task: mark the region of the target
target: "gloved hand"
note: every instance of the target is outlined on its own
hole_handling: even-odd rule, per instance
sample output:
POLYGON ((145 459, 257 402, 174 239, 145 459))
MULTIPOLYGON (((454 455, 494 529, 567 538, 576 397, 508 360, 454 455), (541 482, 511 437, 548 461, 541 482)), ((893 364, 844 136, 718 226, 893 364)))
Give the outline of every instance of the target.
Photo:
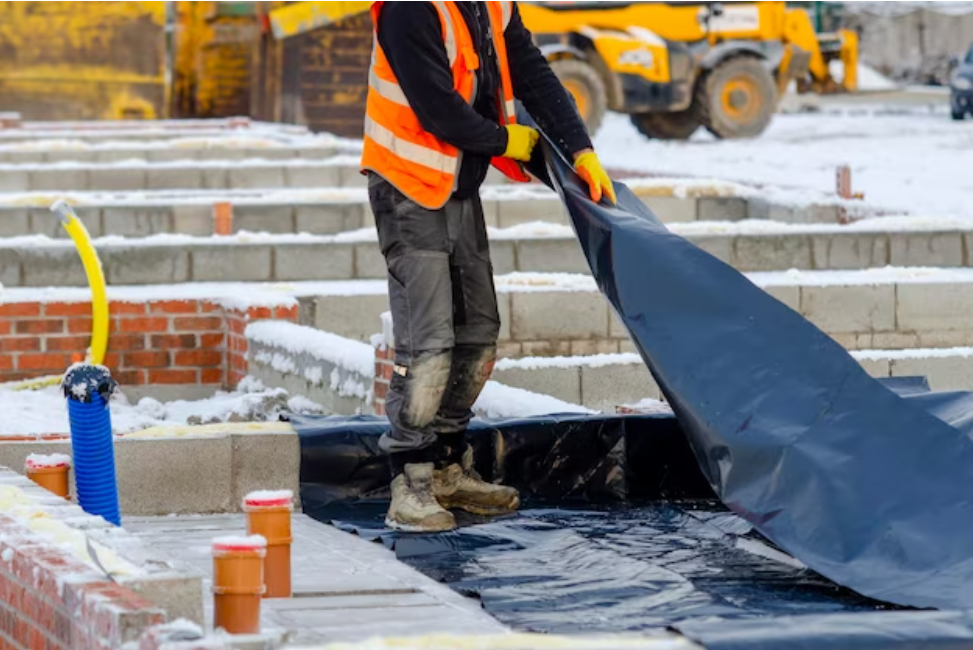
POLYGON ((596 202, 600 201, 604 194, 614 206, 616 199, 616 195, 611 180, 605 171, 594 151, 589 151, 579 155, 574 164, 576 173, 587 183, 591 199, 596 202))
POLYGON ((526 163, 530 160, 533 149, 539 138, 539 132, 533 128, 522 125, 514 124, 510 124, 505 126, 508 136, 508 141, 506 149, 503 156, 526 163))

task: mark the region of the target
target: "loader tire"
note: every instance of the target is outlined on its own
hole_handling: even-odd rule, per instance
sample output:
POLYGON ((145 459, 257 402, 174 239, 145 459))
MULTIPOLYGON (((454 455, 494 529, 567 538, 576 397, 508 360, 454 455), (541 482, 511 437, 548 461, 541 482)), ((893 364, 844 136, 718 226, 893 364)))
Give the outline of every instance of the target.
POLYGON ((676 112, 659 112, 632 114, 631 119, 632 123, 642 134, 651 139, 668 140, 685 140, 692 136, 700 125, 700 114, 698 106, 695 102, 687 110, 676 112))
POLYGON ((776 89, 773 77, 758 58, 743 56, 726 60, 714 69, 705 73, 698 83, 696 88, 701 124, 718 138, 747 138, 759 136, 770 123, 777 104, 776 89))
POLYGON ((607 108, 607 99, 605 86, 601 77, 594 67, 583 61, 575 59, 559 59, 551 62, 550 66, 562 84, 572 97, 590 135, 594 136, 603 121, 607 108))

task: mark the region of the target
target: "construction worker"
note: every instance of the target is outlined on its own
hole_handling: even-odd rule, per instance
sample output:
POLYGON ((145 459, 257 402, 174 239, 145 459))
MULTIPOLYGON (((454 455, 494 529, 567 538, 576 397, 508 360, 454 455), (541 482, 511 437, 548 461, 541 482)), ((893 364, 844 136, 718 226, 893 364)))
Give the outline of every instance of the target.
POLYGON ((362 170, 369 174, 369 196, 383 254, 386 258, 396 357, 386 408, 392 427, 379 444, 389 455, 393 478, 386 526, 416 532, 446 531, 456 527, 450 507, 488 515, 508 513, 520 507, 516 489, 485 482, 475 473, 464 435, 472 414, 471 408, 492 371, 500 325, 485 223, 478 191, 491 164, 513 180, 529 181, 520 163, 528 161, 539 136, 537 130, 515 123, 516 98, 588 182, 592 199, 615 198, 611 183, 596 156, 580 116, 522 23, 516 2, 374 2, 371 11, 375 33, 367 103, 362 170))

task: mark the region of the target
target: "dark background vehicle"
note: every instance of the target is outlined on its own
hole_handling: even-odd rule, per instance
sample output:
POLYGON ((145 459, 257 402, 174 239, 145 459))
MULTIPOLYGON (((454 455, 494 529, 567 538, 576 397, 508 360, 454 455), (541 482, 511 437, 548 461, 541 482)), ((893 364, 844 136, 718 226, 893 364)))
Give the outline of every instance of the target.
POLYGON ((963 58, 953 60, 953 69, 950 79, 950 103, 952 119, 961 120, 968 114, 973 115, 973 44, 963 58))

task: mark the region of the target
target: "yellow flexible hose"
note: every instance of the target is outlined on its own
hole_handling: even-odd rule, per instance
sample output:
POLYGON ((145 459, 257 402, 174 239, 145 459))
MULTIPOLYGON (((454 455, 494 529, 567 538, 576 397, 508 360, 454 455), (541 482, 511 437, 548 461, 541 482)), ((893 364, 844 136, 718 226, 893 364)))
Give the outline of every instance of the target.
MULTIPOLYGON (((58 215, 64 228, 74 243, 81 259, 92 295, 92 328, 90 350, 86 360, 90 363, 99 365, 103 362, 107 348, 109 329, 109 311, 106 287, 102 267, 90 237, 84 225, 67 203, 63 201, 57 201, 51 207, 51 211, 58 215)), ((14 390, 31 390, 57 384, 61 381, 61 376, 51 376, 24 381, 13 385, 14 390)))

